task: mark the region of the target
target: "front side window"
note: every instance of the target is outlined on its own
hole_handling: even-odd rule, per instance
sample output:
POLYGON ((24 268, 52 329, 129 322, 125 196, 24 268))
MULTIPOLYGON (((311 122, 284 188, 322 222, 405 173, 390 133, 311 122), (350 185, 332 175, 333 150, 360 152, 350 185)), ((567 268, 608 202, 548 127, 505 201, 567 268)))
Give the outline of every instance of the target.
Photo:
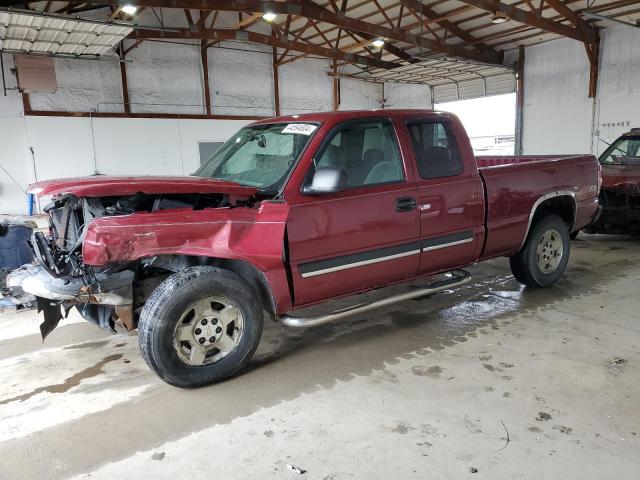
POLYGON ((625 137, 617 140, 604 152, 600 159, 600 162, 605 165, 625 165, 640 166, 640 137, 625 137))
POLYGON ((363 121, 349 122, 338 128, 334 133, 329 143, 314 163, 319 167, 329 166, 342 168, 346 174, 347 183, 350 188, 400 181, 404 180, 403 166, 393 126, 389 119, 375 119, 363 121))
POLYGON ((244 185, 257 187, 258 189, 278 192, 308 142, 318 128, 316 124, 295 124, 280 123, 276 124, 256 125, 243 128, 210 157, 193 175, 224 180, 244 185))
POLYGON ((445 123, 434 121, 415 121, 407 125, 411 138, 414 153, 421 178, 428 179, 455 176, 463 173, 463 163, 454 138, 445 123))

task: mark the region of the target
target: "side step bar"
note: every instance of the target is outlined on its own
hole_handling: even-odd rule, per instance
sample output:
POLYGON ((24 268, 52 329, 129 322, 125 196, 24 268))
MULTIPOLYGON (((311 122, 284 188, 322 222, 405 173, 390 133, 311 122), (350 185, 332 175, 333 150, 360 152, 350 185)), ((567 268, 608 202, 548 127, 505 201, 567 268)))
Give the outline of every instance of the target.
POLYGON ((464 270, 457 269, 446 274, 448 278, 429 284, 425 288, 421 288, 375 301, 371 303, 354 305, 328 314, 313 316, 303 317, 288 315, 282 315, 277 320, 289 327, 303 328, 316 326, 331 322, 353 315, 365 312, 407 300, 413 299, 432 294, 468 283, 472 278, 470 273, 464 270))

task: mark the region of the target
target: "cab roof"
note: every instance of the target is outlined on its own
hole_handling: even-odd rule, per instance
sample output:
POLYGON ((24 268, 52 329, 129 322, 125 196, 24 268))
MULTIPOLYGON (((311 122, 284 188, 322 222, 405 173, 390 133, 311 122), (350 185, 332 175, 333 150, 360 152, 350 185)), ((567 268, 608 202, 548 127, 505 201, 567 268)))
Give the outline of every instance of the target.
POLYGON ((440 116, 454 118, 456 117, 452 113, 425 109, 377 109, 373 110, 359 110, 322 112, 308 113, 276 117, 260 120, 253 123, 256 125, 274 123, 289 123, 300 122, 323 123, 327 121, 338 122, 353 119, 384 116, 398 118, 411 118, 421 116, 440 116))

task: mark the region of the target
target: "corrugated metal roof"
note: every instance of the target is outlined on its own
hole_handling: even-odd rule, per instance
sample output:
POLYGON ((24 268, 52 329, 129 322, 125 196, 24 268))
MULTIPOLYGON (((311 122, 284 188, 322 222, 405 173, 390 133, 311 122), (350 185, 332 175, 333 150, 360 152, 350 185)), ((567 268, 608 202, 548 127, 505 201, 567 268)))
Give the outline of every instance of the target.
POLYGON ((116 45, 134 29, 128 27, 102 24, 73 19, 65 19, 9 12, 0 11, 0 50, 5 51, 42 54, 58 54, 78 56, 100 56, 111 52, 116 45))

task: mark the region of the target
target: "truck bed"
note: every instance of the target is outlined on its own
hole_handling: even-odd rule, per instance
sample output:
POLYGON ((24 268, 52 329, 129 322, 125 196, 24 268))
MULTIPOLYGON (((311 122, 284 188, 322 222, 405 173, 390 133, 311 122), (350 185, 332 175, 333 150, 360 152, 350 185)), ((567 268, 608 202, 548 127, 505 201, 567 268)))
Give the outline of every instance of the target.
POLYGON ((509 256, 519 250, 526 236, 535 204, 543 197, 561 194, 570 202, 573 196, 576 215, 573 229, 577 230, 589 223, 597 207, 593 200, 598 197, 594 188, 598 183, 598 163, 592 155, 572 155, 568 156, 482 156, 476 157, 479 172, 485 186, 486 198, 486 241, 480 260, 500 256, 509 256))
POLYGON ((500 167, 530 163, 559 162, 577 158, 582 158, 586 155, 568 155, 564 156, 552 155, 530 155, 528 156, 476 156, 476 162, 479 169, 484 169, 496 167, 500 167))

